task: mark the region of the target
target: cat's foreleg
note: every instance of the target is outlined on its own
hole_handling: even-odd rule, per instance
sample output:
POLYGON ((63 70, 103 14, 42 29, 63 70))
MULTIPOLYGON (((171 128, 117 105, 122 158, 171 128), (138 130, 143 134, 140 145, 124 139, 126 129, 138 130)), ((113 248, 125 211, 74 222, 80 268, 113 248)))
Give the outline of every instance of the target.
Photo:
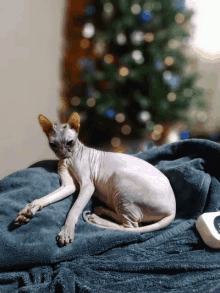
POLYGON ((80 192, 73 206, 70 210, 69 212, 65 223, 57 237, 58 242, 60 246, 62 246, 67 245, 67 244, 72 242, 74 237, 74 231, 79 217, 86 205, 89 201, 93 194, 95 189, 94 184, 88 179, 89 180, 85 180, 83 184, 81 184, 80 188, 80 192))
POLYGON ((26 223, 29 222, 32 217, 34 217, 35 213, 43 208, 53 203, 61 200, 75 192, 76 188, 73 179, 70 175, 68 169, 63 167, 64 168, 58 168, 58 171, 60 178, 62 186, 56 190, 49 194, 28 204, 17 214, 17 218, 14 220, 14 224, 18 226, 26 223))

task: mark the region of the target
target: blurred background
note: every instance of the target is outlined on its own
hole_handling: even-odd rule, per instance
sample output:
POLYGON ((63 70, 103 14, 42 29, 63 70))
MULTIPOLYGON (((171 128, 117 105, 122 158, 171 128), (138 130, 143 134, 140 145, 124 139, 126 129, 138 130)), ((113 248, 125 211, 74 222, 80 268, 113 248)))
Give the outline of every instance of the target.
POLYGON ((88 146, 116 152, 134 153, 165 144, 185 139, 202 138, 220 142, 220 88, 219 84, 220 42, 215 33, 220 25, 218 13, 220 6, 215 0, 157 0, 55 0, 39 1, 23 0, 18 1, 4 0, 0 2, 1 69, 0 146, 0 179, 13 172, 27 167, 34 162, 44 159, 56 159, 48 145, 47 140, 38 123, 37 117, 41 113, 53 122, 58 120, 64 124, 73 111, 77 111, 81 118, 81 127, 79 138, 88 146))

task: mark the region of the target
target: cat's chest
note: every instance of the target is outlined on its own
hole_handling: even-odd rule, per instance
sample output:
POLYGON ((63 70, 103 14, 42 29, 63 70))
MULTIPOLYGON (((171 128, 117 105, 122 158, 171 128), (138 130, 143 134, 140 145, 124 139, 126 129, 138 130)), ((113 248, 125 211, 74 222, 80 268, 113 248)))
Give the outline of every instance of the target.
POLYGON ((70 158, 66 163, 67 168, 69 173, 73 179, 77 189, 81 188, 80 187, 80 185, 84 184, 86 181, 90 179, 90 170, 89 166, 87 166, 81 162, 82 163, 72 161, 70 158))

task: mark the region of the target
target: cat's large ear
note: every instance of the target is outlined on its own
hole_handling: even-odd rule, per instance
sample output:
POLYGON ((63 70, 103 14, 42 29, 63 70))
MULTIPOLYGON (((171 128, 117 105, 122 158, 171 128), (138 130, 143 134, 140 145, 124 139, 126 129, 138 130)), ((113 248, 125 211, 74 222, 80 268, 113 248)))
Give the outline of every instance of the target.
POLYGON ((38 118, 40 124, 43 130, 48 137, 49 135, 49 134, 52 130, 53 132, 53 125, 50 120, 43 116, 44 115, 39 115, 38 118))
POLYGON ((80 124, 80 117, 78 113, 77 112, 73 112, 69 118, 68 117, 67 123, 69 124, 70 128, 71 128, 77 131, 78 132, 79 132, 80 124))

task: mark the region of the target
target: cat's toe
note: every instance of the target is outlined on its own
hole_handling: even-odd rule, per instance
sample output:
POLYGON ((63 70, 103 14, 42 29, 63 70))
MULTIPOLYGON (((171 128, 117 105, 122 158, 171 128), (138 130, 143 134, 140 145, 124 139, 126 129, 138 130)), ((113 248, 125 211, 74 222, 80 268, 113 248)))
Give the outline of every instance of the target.
POLYGON ((20 211, 17 215, 17 217, 14 221, 14 224, 17 226, 24 224, 30 221, 31 218, 33 218, 36 212, 36 211, 40 209, 40 205, 28 204, 27 204, 25 208, 20 211))
POLYGON ((14 224, 17 226, 21 225, 27 222, 29 221, 27 220, 31 220, 27 218, 23 215, 18 215, 16 219, 14 220, 14 224))
POLYGON ((58 242, 58 244, 60 247, 65 246, 70 243, 73 242, 74 236, 74 228, 72 227, 66 226, 65 225, 57 236, 57 238, 56 238, 58 242))

